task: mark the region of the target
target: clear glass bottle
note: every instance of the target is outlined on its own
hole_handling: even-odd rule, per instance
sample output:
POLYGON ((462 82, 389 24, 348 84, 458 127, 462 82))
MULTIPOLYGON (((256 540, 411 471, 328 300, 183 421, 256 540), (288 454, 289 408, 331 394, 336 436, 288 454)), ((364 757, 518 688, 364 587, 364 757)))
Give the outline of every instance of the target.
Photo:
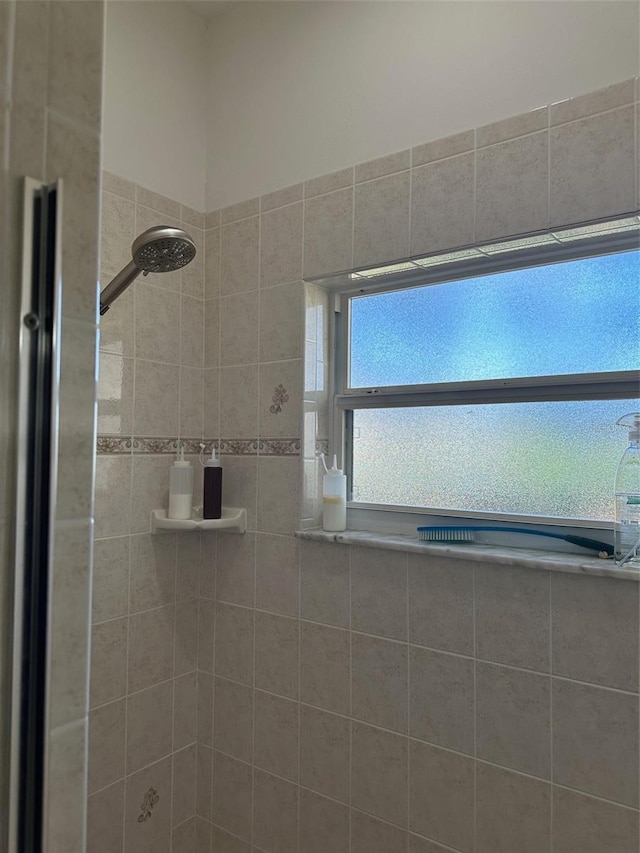
POLYGON ((617 564, 631 562, 640 569, 640 413, 630 413, 617 420, 618 425, 626 427, 629 431, 629 444, 622 457, 618 466, 615 479, 615 510, 614 557, 617 564))

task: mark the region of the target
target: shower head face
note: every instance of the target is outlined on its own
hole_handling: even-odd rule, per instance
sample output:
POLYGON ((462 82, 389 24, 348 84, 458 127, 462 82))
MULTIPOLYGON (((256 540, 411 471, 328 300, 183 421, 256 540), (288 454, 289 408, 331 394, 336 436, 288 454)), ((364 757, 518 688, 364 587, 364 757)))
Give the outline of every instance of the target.
POLYGON ((196 253, 196 247, 190 236, 183 230, 167 226, 155 226, 147 230, 137 237, 132 246, 133 261, 137 267, 147 273, 158 273, 175 271, 185 266, 192 261, 196 253))

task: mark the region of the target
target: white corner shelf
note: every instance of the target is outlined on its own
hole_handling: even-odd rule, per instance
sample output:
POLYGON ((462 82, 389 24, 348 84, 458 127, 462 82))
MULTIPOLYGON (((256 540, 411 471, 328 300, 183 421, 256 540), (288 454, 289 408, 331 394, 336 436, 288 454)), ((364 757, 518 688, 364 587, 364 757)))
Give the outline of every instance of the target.
POLYGON ((151 511, 151 534, 157 534, 174 531, 182 532, 197 531, 225 531, 235 533, 244 533, 246 529, 246 509, 240 508, 224 507, 220 519, 203 519, 201 514, 194 513, 190 519, 171 519, 167 517, 167 511, 163 509, 155 509, 151 511))

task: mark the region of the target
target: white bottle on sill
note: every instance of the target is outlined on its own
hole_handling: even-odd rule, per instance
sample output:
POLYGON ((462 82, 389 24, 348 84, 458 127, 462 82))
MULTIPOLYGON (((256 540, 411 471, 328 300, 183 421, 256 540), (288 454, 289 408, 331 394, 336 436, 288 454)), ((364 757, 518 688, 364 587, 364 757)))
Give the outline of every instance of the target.
POLYGON ((321 458, 325 471, 323 478, 323 530, 330 532, 339 532, 346 530, 346 475, 337 466, 337 458, 334 454, 332 468, 328 469, 323 454, 321 458))

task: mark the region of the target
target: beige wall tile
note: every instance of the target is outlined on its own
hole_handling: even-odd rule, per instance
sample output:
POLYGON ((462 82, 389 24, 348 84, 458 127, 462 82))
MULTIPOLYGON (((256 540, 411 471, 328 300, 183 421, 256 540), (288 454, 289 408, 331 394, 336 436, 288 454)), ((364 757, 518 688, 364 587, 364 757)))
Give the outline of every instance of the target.
POLYGON ((584 221, 633 210, 635 204, 634 181, 634 109, 630 106, 551 129, 550 142, 550 226, 584 221))
MULTIPOLYGON (((135 323, 134 306, 134 288, 130 286, 111 306, 107 312, 100 319, 100 352, 112 352, 120 355, 129 356, 134 356, 134 327, 135 323)), ((105 288, 113 276, 104 272, 101 275, 100 290, 105 288)))
POLYGON ((197 676, 195 671, 174 679, 173 741, 173 750, 179 750, 196 741, 197 733, 197 676))
POLYGON ((550 678, 524 671, 478 663, 476 669, 476 756, 490 762, 545 778, 550 778, 550 757, 551 745, 550 722, 550 678))
POLYGON ((557 679, 553 680, 553 770, 555 782, 638 808, 638 700, 637 696, 557 679))
POLYGON ((258 611, 255 616, 255 686, 279 695, 297 699, 299 690, 298 666, 299 658, 299 624, 297 620, 258 611))
POLYGON ((114 435, 112 434, 132 435, 133 431, 134 368, 134 361, 130 358, 124 358, 118 355, 102 353, 99 360, 99 378, 97 395, 98 403, 98 413, 97 428, 98 434, 114 435))
POLYGON ((183 223, 202 230, 206 227, 205 213, 190 207, 182 204, 181 207, 181 213, 180 217, 183 223))
POLYGON ((304 277, 307 278, 352 268, 353 262, 353 210, 354 200, 353 189, 349 187, 329 194, 310 199, 305 202, 304 221, 304 277))
POLYGON ((220 372, 218 368, 213 368, 204 370, 203 433, 204 437, 215 436, 219 435, 220 399, 220 372))
POLYGON ((195 669, 197 664, 198 645, 198 602, 192 599, 178 602, 176 608, 174 663, 174 675, 178 676, 195 669))
POLYGON ((457 155, 469 151, 473 151, 475 144, 475 130, 469 130, 417 146, 412 149, 412 164, 414 168, 421 165, 457 155))
POLYGON ((196 787, 196 814, 210 822, 212 811, 213 758, 213 752, 211 748, 203 745, 200 741, 197 746, 196 787))
POLYGON ((350 746, 350 722, 348 718, 335 715, 304 705, 300 705, 300 782, 303 786, 327 795, 343 802, 349 802, 350 746))
POLYGON ((124 853, 153 853, 154 849, 153 843, 157 842, 158 853, 166 853, 159 841, 170 839, 172 794, 172 758, 168 757, 126 778, 125 789, 125 838, 124 853), (148 814, 142 807, 148 794, 154 798, 159 797, 146 821, 137 819, 148 814))
POLYGON ((216 611, 215 673, 220 676, 251 685, 253 681, 254 641, 253 612, 248 609, 217 603, 216 611))
POLYGON ((91 680, 90 699, 91 707, 95 707, 119 698, 125 695, 126 689, 127 631, 127 618, 113 620, 95 625, 93 629, 91 648, 91 680))
MULTIPOLYGON (((192 239, 196 246, 196 254, 194 259, 186 266, 181 269, 181 289, 183 294, 188 295, 201 300, 205 298, 205 266, 206 256, 204 231, 200 228, 186 222, 185 229, 192 239)), ((184 214, 185 209, 183 205, 182 209, 184 214)))
POLYGON ((204 363, 205 367, 218 367, 220 363, 220 299, 207 299, 204 304, 205 312, 204 339, 204 363))
POLYGON ((410 808, 409 825, 412 830, 463 851, 473 851, 474 782, 473 763, 471 759, 429 745, 410 741, 410 808))
POLYGON ((126 764, 127 775, 158 760, 171 753, 172 747, 173 681, 169 680, 163 683, 131 695, 127 699, 127 731, 126 764))
POLYGON ((232 205, 221 210, 220 215, 221 223, 223 224, 246 218, 254 215, 259 212, 259 198, 254 198, 232 205))
POLYGON ((300 847, 308 853, 325 853, 328 849, 334 853, 350 853, 350 818, 348 806, 338 803, 307 790, 301 788, 300 795, 300 847))
POLYGON ((367 181, 402 171, 410 168, 411 162, 411 151, 407 149, 396 153, 372 160, 355 166, 355 183, 367 181))
POLYGON ((256 530, 257 474, 257 457, 226 457, 222 459, 223 471, 223 504, 227 506, 242 507, 247 508, 247 530, 256 530))
POLYGON ((405 853, 407 846, 407 835, 406 831, 378 820, 352 808, 351 813, 351 834, 352 838, 351 853, 405 853))
POLYGON ((175 598, 176 554, 176 540, 174 535, 158 537, 147 534, 139 534, 131 537, 131 565, 129 599, 130 612, 137 612, 172 603, 175 598))
POLYGON ((281 534, 292 534, 297 528, 299 519, 300 463, 298 458, 259 457, 258 462, 258 529, 262 532, 281 534))
MULTIPOLYGON (((180 436, 199 438, 203 436, 204 400, 204 379, 205 371, 199 368, 181 367, 179 372, 180 390, 180 409, 179 430, 180 436)), ((194 506, 201 502, 200 496, 194 492, 194 506)))
POLYGON ((214 823, 240 838, 246 840, 251 840, 252 771, 250 765, 238 761, 221 753, 215 752, 213 766, 213 808, 212 815, 214 823))
POLYGON ((214 669, 214 646, 215 624, 215 602, 205 599, 200 599, 198 605, 198 632, 197 655, 197 666, 199 670, 213 673, 214 669))
POLYGON ((353 722, 352 728, 351 783, 351 803, 355 807, 400 826, 406 826, 407 818, 407 759, 408 739, 402 736, 353 722))
POLYGON ((408 256, 409 252, 410 180, 410 173, 408 171, 355 186, 354 239, 354 266, 359 266, 387 262, 408 256))
POLYGON ((259 217, 254 217, 223 226, 221 230, 221 268, 220 293, 224 295, 257 289, 259 282, 259 236, 260 226, 259 217))
POLYGON ((242 536, 220 536, 218 543, 218 550, 216 574, 216 596, 219 601, 253 607, 255 600, 255 580, 256 546, 255 534, 247 533, 242 536))
POLYGON ((461 561, 409 555, 409 639, 413 643, 462 654, 473 654, 474 646, 473 621, 473 566, 461 561))
POLYGON ((475 611, 476 653, 479 658, 545 672, 549 671, 550 657, 550 606, 549 577, 546 573, 523 569, 517 573, 511 568, 482 565, 477 566, 475 580, 475 611))
POLYGON ((218 297, 220 294, 220 275, 221 249, 220 242, 221 236, 220 227, 208 229, 205 233, 205 266, 204 289, 204 296, 206 300, 218 297))
POLYGON ((261 196, 260 201, 260 209, 262 213, 276 208, 296 202, 301 200, 303 196, 303 184, 299 183, 261 196))
POLYGON ((220 363, 224 365, 245 364, 252 364, 258 361, 259 295, 257 289, 221 298, 220 303, 220 363))
POLYGON ((344 714, 350 713, 350 637, 348 632, 338 629, 302 622, 300 626, 300 650, 301 672, 300 701, 322 708, 344 714))
POLYGON ((486 125, 476 129, 476 146, 479 148, 530 134, 548 128, 549 122, 549 108, 545 106, 503 120, 486 125))
POLYGON ((140 690, 166 680, 173 675, 173 656, 175 608, 171 605, 132 615, 129 620, 128 688, 130 692, 140 690))
POLYGON ((352 708, 351 713, 353 717, 378 726, 407 734, 408 650, 407 645, 354 633, 351 638, 352 708))
POLYGON ((411 236, 410 255, 416 255, 432 253, 448 248, 472 243, 474 239, 474 196, 475 154, 467 153, 413 169, 412 176, 411 216, 411 236))
POLYGON ((261 361, 273 361, 300 357, 302 353, 302 339, 301 328, 302 324, 303 286, 301 281, 268 288, 263 288, 260 292, 260 345, 259 352, 261 361))
POLYGON ((137 186, 136 195, 136 201, 138 204, 151 209, 157 213, 177 219, 181 219, 181 205, 177 202, 169 198, 141 186, 137 186))
POLYGON ((133 465, 131 517, 130 523, 133 532, 145 532, 150 530, 150 514, 152 509, 168 508, 169 486, 170 469, 173 463, 173 457, 169 455, 133 455, 133 465))
POLYGON ((262 769, 293 781, 298 780, 299 704, 295 702, 257 690, 255 691, 254 752, 253 760, 256 766, 262 769))
POLYGON ((555 125, 572 121, 632 103, 634 99, 635 78, 630 79, 584 95, 572 98, 552 104, 550 108, 551 125, 555 125))
POLYGON ((299 595, 299 541, 291 537, 266 534, 258 534, 256 549, 256 605, 259 609, 290 616, 297 616, 299 611, 298 601, 299 595))
POLYGON ((555 853, 600 853, 604 850, 616 850, 622 853, 635 853, 638 835, 638 812, 633 810, 567 790, 556 786, 554 790, 554 818, 553 841, 555 853))
POLYGON ((256 438, 258 430, 258 365, 247 365, 223 367, 220 371, 220 433, 221 437, 238 438, 256 438))
POLYGON ((222 679, 216 677, 214 689, 214 727, 213 744, 215 749, 242 760, 251 762, 253 758, 253 729, 254 709, 253 688, 222 679))
POLYGON ((102 706, 91 711, 89 721, 88 768, 88 790, 90 794, 124 777, 125 759, 125 731, 126 699, 119 700, 102 706))
POLYGON ((49 15, 48 3, 35 2, 22 6, 15 3, 15 18, 12 32, 10 32, 9 14, 4 21, 3 42, 8 39, 13 41, 12 74, 11 85, 13 102, 19 104, 26 102, 42 108, 46 105, 47 91, 47 46, 49 15))
POLYGON ((301 201, 261 215, 260 257, 260 283, 262 287, 299 280, 302 274, 303 205, 301 201))
POLYGON ((195 853, 196 837, 196 818, 194 817, 175 827, 172 832, 172 849, 173 853, 195 853))
MULTIPOLYGON (((208 747, 212 747, 213 743, 213 723, 214 701, 214 683, 213 676, 207 672, 199 671, 197 674, 198 694, 197 703, 197 735, 198 747, 204 746, 208 747)), ((199 813, 209 815, 211 806, 210 800, 205 813, 199 808, 199 813)))
POLYGON ((103 190, 112 193, 128 200, 135 201, 136 187, 134 183, 121 177, 107 171, 103 169, 102 176, 102 182, 103 190))
POLYGON ((69 2, 61 2, 49 7, 48 106, 96 131, 100 131, 102 106, 102 76, 104 9, 102 3, 80 4, 69 2))
POLYGON ((301 545, 301 616, 312 621, 343 627, 350 627, 350 550, 347 546, 335 545, 328 547, 322 543, 303 541, 301 545))
POLYGON ((92 582, 93 598, 93 621, 98 622, 127 615, 128 609, 129 556, 130 540, 128 536, 94 541, 94 558, 92 582))
POLYGON ((122 780, 104 789, 89 797, 88 802, 87 831, 87 853, 121 853, 122 849, 124 818, 124 781, 122 780))
POLYGON ((249 844, 225 832, 217 827, 212 826, 212 835, 213 849, 222 851, 222 853, 228 852, 229 853, 251 853, 251 848, 249 844))
POLYGON ((477 826, 476 853, 510 853, 516 849, 521 853, 547 853, 550 847, 551 829, 551 786, 547 783, 478 762, 477 771, 477 826))
POLYGON ((133 201, 118 195, 108 192, 103 189, 101 211, 102 220, 101 227, 101 250, 100 261, 102 269, 113 275, 120 271, 131 259, 132 244, 135 237, 135 206, 133 201))
POLYGON ((274 362, 260 365, 259 374, 259 437, 284 438, 301 436, 300 414, 302 406, 302 375, 303 367, 301 358, 296 360, 274 362))
POLYGON ((381 549, 363 548, 353 548, 351 554, 351 625, 354 630, 400 639, 407 639, 407 562, 405 554, 381 549))
POLYGON ((170 365, 149 361, 136 360, 135 369, 134 434, 145 436, 175 436, 178 431, 179 370, 178 365, 170 365))
POLYGON ((549 215, 548 188, 549 136, 546 130, 529 136, 481 149, 476 154, 476 212, 475 239, 480 242, 499 237, 529 232, 548 227, 549 215))
POLYGON ((353 185, 354 181, 354 168, 351 167, 306 181, 304 185, 304 194, 305 198, 309 198, 319 195, 328 193, 332 191, 353 185))
POLYGON ((262 850, 277 850, 283 853, 296 853, 298 846, 298 797, 299 789, 292 783, 279 779, 256 769, 254 788, 254 807, 253 840, 255 846, 262 850))
POLYGON ((205 346, 203 337, 205 332, 205 305, 204 301, 183 295, 181 299, 180 355, 180 364, 195 367, 203 367, 205 346))
POLYGON ((196 762, 196 746, 194 745, 174 754, 173 761, 173 805, 172 822, 174 826, 182 823, 195 815, 196 762))
POLYGON ((470 754, 474 753, 474 682, 475 670, 473 660, 410 646, 410 735, 444 747, 470 754))
POLYGON ((570 575, 551 575, 553 627, 553 670, 554 674, 603 685, 637 691, 638 687, 638 590, 636 585, 616 579, 589 577, 575 579, 570 575))

